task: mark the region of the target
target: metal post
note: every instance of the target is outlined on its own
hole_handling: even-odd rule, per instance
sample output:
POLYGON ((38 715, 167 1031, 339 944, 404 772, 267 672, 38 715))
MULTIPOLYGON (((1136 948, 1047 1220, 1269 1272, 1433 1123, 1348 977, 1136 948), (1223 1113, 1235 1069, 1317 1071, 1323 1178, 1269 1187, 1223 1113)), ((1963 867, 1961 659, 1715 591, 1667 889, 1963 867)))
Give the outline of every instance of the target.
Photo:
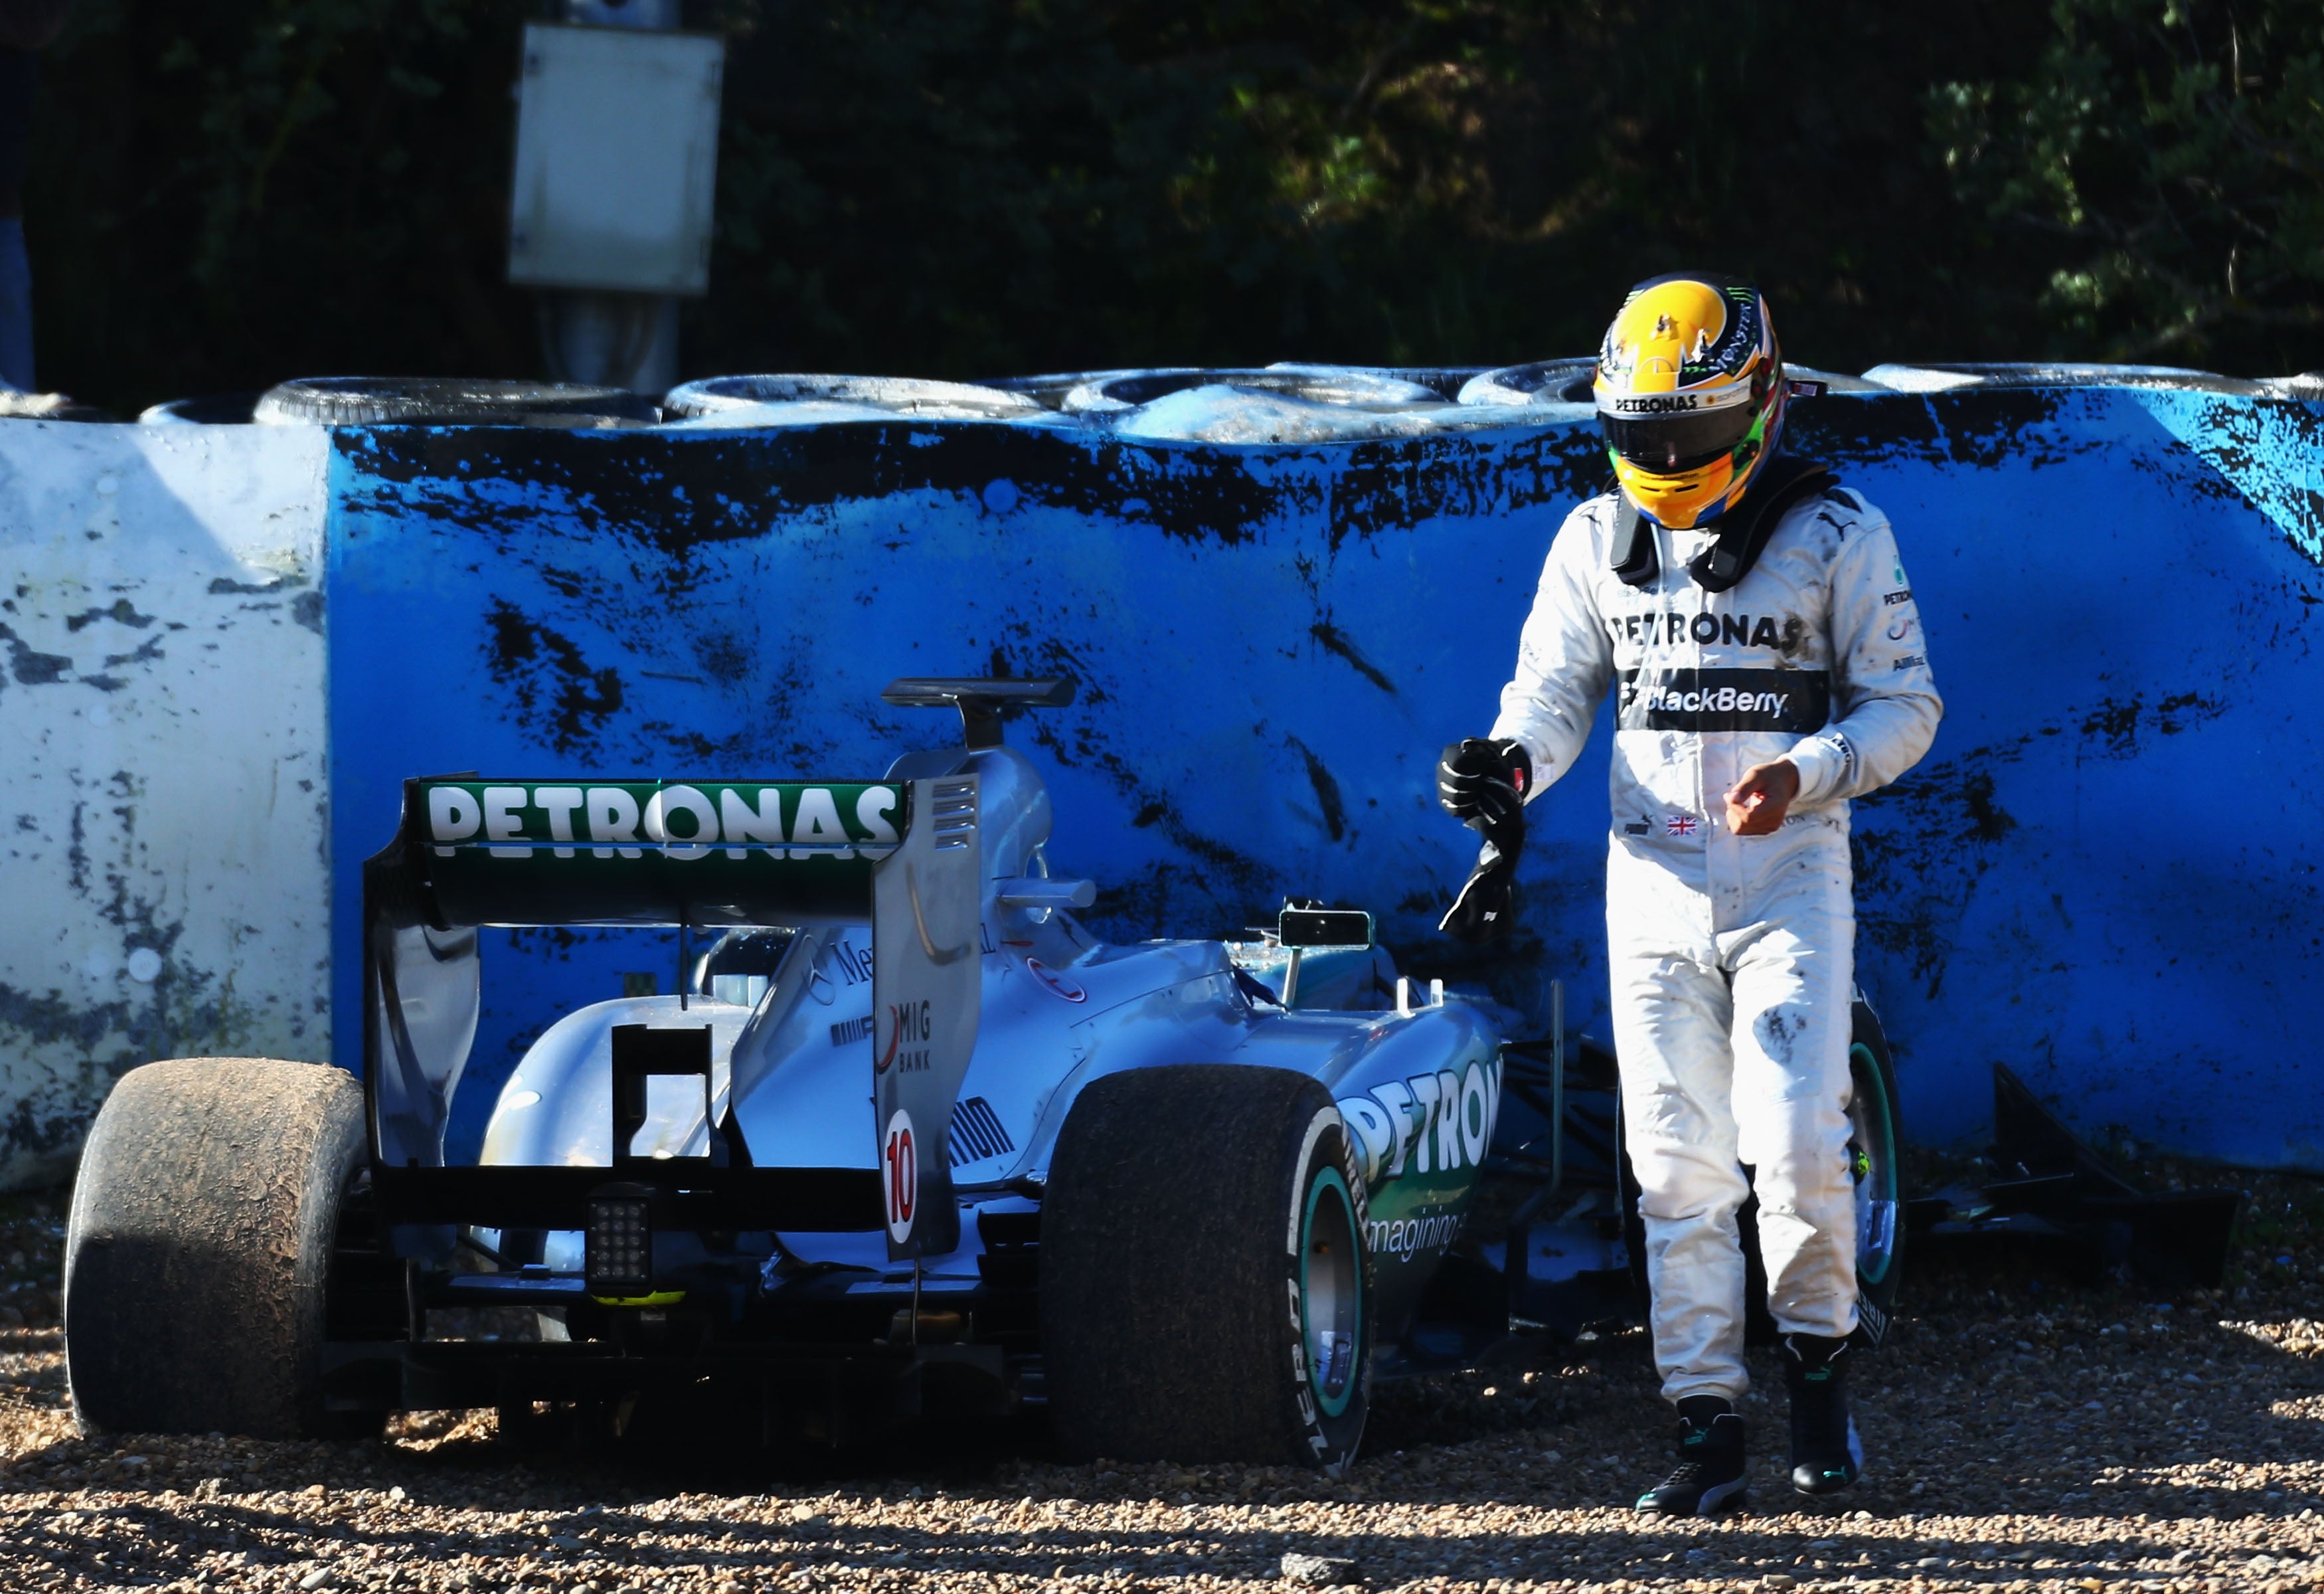
MULTIPOLYGON (((620 387, 658 397, 677 384, 678 373, 679 300, 673 295, 573 289, 541 290, 539 303, 544 359, 550 380, 620 387)), ((562 19, 572 24, 658 32, 677 31, 682 24, 679 0, 563 0, 562 19)))
POLYGON ((1551 991, 1551 1011, 1553 1033, 1552 1131, 1550 1190, 1554 1191, 1562 1187, 1563 1169, 1563 1151, 1565 1130, 1564 1089, 1565 1085, 1565 1033, 1563 981, 1553 980, 1551 991))

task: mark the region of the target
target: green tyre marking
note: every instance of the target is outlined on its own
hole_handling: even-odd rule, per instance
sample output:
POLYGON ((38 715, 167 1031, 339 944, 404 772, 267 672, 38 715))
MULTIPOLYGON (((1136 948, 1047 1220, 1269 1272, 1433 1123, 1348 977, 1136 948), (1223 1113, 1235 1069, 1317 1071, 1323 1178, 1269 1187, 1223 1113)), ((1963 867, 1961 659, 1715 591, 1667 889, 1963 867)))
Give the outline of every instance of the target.
POLYGON ((1338 1168, 1326 1166, 1311 1184, 1302 1217, 1300 1265, 1301 1317, 1309 1383, 1322 1413, 1334 1419, 1346 1411, 1359 1381, 1356 1376, 1364 1347, 1357 1342, 1345 1358, 1346 1374, 1335 1396, 1321 1377, 1328 1364, 1320 1353, 1323 1329, 1313 1308, 1309 1282, 1309 1260, 1312 1256, 1315 1214, 1326 1190, 1337 1191, 1344 1212, 1351 1249, 1351 1277, 1354 1292, 1353 1336, 1361 1336, 1363 1274, 1360 1263, 1360 1236, 1356 1233, 1354 1201, 1338 1168))
MULTIPOLYGON (((1852 1043, 1849 1054, 1852 1062, 1862 1062, 1862 1075, 1875 1093, 1877 1106, 1877 1130, 1880 1139, 1879 1155, 1875 1163, 1886 1188, 1876 1192, 1877 1198, 1895 1204, 1896 1153, 1894 1139, 1894 1113, 1886 1094, 1886 1080, 1868 1047, 1860 1043, 1852 1043)), ((1877 1284, 1884 1279, 1895 1253, 1893 1245, 1868 1265, 1859 1252, 1858 1267, 1867 1282, 1877 1284)), ((1903 1220, 1900 1210, 1892 1219, 1892 1223, 1903 1220)))

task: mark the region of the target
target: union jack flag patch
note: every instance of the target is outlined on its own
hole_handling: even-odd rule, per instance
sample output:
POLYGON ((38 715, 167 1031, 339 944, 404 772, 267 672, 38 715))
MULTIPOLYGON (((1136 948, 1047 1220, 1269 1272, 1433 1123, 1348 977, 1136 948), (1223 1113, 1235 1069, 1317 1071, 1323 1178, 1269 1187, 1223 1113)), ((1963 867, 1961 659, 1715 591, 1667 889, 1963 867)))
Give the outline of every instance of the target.
POLYGON ((1697 827, 1697 819, 1691 815, 1672 815, 1666 820, 1666 834, 1674 837, 1686 837, 1693 835, 1697 827))

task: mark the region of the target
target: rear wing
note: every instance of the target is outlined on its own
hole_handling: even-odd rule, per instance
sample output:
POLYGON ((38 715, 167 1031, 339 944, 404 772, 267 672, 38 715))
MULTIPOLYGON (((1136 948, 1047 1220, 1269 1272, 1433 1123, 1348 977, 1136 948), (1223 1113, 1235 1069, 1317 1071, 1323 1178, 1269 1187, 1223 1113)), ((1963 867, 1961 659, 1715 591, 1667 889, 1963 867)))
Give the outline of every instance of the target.
MULTIPOLYGON (((674 1226, 796 1228, 887 1228, 892 1257, 942 1254, 959 1243, 945 1136, 979 1024, 981 868, 975 776, 909 781, 795 783, 488 781, 466 777, 407 781, 397 838, 363 866, 365 960, 364 1070, 375 1189, 390 1222, 583 1228, 589 1192, 615 1180, 654 1187, 674 1226), (876 1182, 857 1170, 753 1169, 733 1122, 711 1125, 706 1157, 633 1159, 616 1143, 612 1168, 446 1168, 444 1130, 475 1031, 482 991, 476 931, 482 926, 806 926, 867 923, 872 927, 876 1126, 881 1159, 876 1182)), ((710 1072, 706 1031, 680 1024, 615 1030, 613 1123, 622 1124, 623 1091, 651 1072, 710 1072)))

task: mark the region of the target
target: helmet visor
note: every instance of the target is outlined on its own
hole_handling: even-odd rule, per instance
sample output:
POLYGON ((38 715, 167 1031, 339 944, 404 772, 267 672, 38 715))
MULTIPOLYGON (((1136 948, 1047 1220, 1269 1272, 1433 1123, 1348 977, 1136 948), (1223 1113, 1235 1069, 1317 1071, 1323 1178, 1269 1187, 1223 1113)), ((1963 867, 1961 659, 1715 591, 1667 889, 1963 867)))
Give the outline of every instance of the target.
POLYGON ((1760 406, 1746 403, 1724 406, 1674 410, 1664 413, 1618 414, 1601 408, 1600 419, 1606 443, 1614 453, 1641 469, 1655 475, 1677 475, 1696 469, 1729 456, 1750 436, 1760 417, 1760 406))

